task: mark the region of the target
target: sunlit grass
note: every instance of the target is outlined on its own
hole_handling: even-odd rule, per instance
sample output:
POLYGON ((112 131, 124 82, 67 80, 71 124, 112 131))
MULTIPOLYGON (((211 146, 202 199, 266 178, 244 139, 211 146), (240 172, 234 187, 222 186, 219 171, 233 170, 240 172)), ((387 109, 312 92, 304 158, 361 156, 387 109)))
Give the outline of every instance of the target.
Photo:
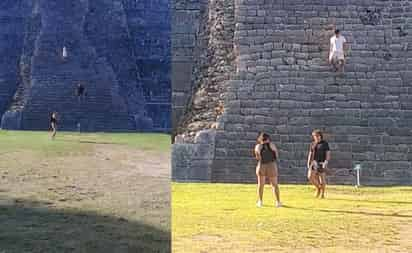
POLYGON ((399 238, 399 231, 396 225, 400 222, 412 222, 412 188, 404 187, 379 188, 375 187, 357 189, 349 186, 329 186, 327 199, 322 200, 313 198, 313 190, 310 186, 294 185, 281 185, 281 197, 284 204, 284 208, 275 208, 269 186, 265 189, 264 202, 264 207, 259 209, 255 205, 256 198, 255 185, 216 184, 185 184, 173 183, 172 218, 173 242, 175 252, 198 252, 202 248, 207 252, 218 252, 222 250, 226 252, 245 252, 265 246, 271 246, 283 249, 294 249, 328 247, 341 247, 350 249, 396 245, 399 238))
POLYGON ((90 151, 95 144, 107 144, 124 145, 143 150, 148 150, 167 152, 170 150, 170 136, 165 134, 135 133, 88 133, 58 132, 55 140, 51 140, 50 133, 39 131, 8 131, 0 130, 0 154, 6 152, 12 152, 26 150, 34 151, 49 155, 64 155, 70 153, 82 153, 90 151))

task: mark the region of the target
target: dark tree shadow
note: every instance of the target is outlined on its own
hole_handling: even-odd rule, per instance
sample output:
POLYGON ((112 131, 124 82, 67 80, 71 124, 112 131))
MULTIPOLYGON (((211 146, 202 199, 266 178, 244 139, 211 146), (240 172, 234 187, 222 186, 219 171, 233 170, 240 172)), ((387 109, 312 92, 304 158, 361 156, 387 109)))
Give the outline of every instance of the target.
POLYGON ((137 222, 109 216, 103 216, 93 212, 86 212, 66 209, 55 209, 48 207, 46 203, 23 200, 6 199, 2 198, 0 202, 0 253, 63 253, 67 252, 92 253, 164 253, 171 251, 170 231, 164 231, 148 225, 137 222))

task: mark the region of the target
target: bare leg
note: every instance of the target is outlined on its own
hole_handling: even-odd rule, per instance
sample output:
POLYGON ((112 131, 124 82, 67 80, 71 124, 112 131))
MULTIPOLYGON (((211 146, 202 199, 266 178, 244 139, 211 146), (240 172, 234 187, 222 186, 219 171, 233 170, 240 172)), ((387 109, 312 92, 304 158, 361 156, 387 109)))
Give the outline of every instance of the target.
POLYGON ((334 60, 333 63, 333 67, 335 72, 337 72, 339 69, 338 63, 334 60))
POLYGON ((337 67, 337 62, 333 57, 330 61, 331 66, 332 64, 333 70, 334 71, 336 72, 338 68, 337 67))
POLYGON ((280 195, 278 183, 277 177, 272 177, 270 178, 269 178, 271 186, 272 186, 272 192, 278 204, 279 202, 280 204, 280 195))
POLYGON ((53 125, 52 128, 52 134, 51 137, 53 141, 56 135, 56 129, 53 125))
POLYGON ((340 60, 338 61, 339 65, 339 70, 340 72, 344 72, 344 60, 340 60))
POLYGON ((326 180, 326 173, 320 173, 319 176, 320 184, 321 194, 321 198, 324 198, 325 196, 326 180))
POLYGON ((321 186, 319 178, 318 173, 313 173, 313 180, 315 184, 316 189, 315 193, 315 197, 318 198, 320 196, 321 192, 321 186))
POLYGON ((317 198, 320 194, 320 184, 317 174, 314 170, 310 169, 308 171, 308 178, 312 185, 314 185, 316 189, 315 195, 317 198))
POLYGON ((258 190, 257 188, 258 194, 258 199, 261 203, 263 200, 263 194, 265 183, 266 177, 264 176, 257 175, 258 185, 258 190))

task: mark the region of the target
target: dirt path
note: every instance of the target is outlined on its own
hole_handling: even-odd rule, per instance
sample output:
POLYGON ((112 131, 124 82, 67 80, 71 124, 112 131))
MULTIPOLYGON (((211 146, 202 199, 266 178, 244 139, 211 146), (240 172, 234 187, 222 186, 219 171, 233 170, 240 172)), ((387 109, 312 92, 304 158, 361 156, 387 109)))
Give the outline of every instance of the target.
MULTIPOLYGON (((49 157, 41 157, 38 152, 29 151, 0 154, 0 208, 17 208, 23 210, 36 207, 36 203, 44 209, 56 211, 67 210, 81 212, 94 213, 99 216, 147 225, 165 232, 165 236, 170 230, 170 154, 151 151, 141 151, 122 145, 95 144, 92 149, 94 151, 83 154, 69 154, 65 156, 49 157)), ((19 252, 17 250, 4 252, 19 252)))

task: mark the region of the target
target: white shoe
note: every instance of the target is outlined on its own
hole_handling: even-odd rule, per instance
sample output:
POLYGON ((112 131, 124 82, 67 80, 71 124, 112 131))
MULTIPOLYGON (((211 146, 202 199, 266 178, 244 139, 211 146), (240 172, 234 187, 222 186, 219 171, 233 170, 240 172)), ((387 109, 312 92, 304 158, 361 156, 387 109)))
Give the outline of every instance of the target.
POLYGON ((282 203, 280 202, 276 202, 275 206, 278 208, 282 207, 282 203))
POLYGON ((256 205, 257 207, 261 208, 263 205, 262 201, 258 201, 256 205))

